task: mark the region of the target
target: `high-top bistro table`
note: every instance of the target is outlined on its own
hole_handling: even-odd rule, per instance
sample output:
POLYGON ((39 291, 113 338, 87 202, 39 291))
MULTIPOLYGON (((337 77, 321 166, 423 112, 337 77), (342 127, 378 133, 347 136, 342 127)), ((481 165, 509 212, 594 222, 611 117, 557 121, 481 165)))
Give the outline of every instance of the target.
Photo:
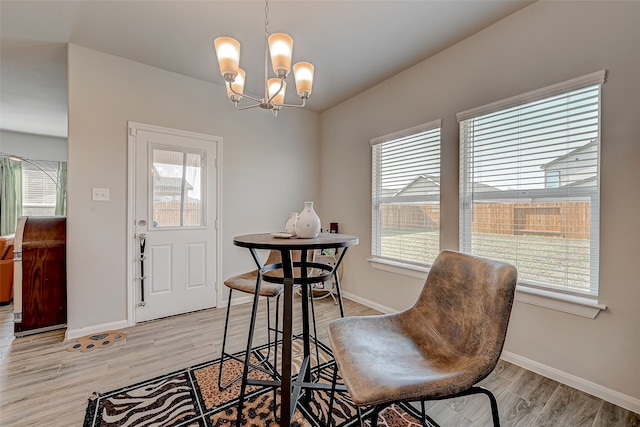
MULTIPOLYGON (((350 235, 322 233, 315 238, 308 239, 298 238, 277 238, 268 233, 238 236, 233 239, 233 245, 248 248, 259 270, 259 276, 262 280, 284 284, 283 336, 282 349, 282 372, 280 381, 272 381, 248 379, 248 362, 244 367, 236 425, 239 426, 242 415, 243 402, 247 385, 261 385, 281 387, 281 409, 279 426, 290 426, 290 424, 302 389, 329 389, 331 385, 325 385, 311 382, 310 360, 310 342, 308 300, 309 296, 309 284, 323 282, 333 275, 336 281, 337 297, 341 300, 341 296, 337 272, 348 248, 359 243, 358 237, 350 235), (302 303, 302 319, 304 358, 296 380, 292 381, 293 297, 294 285, 301 285, 302 303), (308 250, 335 249, 337 253, 342 247, 335 267, 308 261, 308 250), (266 250, 277 250, 281 252, 282 263, 263 266, 256 251, 261 249, 266 250), (282 267, 283 273, 282 278, 263 274, 268 271, 282 267), (301 250, 301 262, 292 262, 292 250, 301 250), (309 269, 322 272, 313 276, 309 276, 309 269), (294 267, 300 271, 299 277, 294 277, 294 267)), ((259 296, 260 279, 258 279, 254 297, 250 331, 248 339, 245 361, 249 361, 253 337, 253 326, 255 322, 259 296)))

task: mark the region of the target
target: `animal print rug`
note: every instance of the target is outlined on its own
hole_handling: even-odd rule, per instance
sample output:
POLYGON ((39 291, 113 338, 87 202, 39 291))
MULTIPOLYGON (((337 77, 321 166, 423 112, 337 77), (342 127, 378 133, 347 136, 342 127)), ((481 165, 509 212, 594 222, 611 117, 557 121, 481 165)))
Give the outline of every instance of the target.
MULTIPOLYGON (((106 393, 95 392, 89 400, 83 427, 137 426, 213 427, 234 425, 236 420, 240 382, 236 382, 224 391, 218 390, 219 360, 214 360, 106 393)), ((277 414, 280 410, 280 395, 270 387, 248 386, 243 413, 243 426, 278 426, 274 416, 274 404, 277 414)), ((329 392, 314 390, 308 403, 299 402, 291 425, 299 427, 318 427, 327 425, 329 392)), ((392 405, 380 414, 378 426, 420 426, 414 409, 408 405, 392 405)), ((346 393, 336 393, 332 417, 338 427, 358 426, 357 411, 346 393)), ((319 365, 312 347, 313 376, 321 382, 331 383, 334 368, 330 350, 320 343, 319 365)), ((242 372, 243 365, 237 361, 225 359, 223 370, 223 381, 234 378, 242 372)), ((262 361, 269 366, 269 354, 265 348, 257 348, 252 355, 252 363, 262 361)), ((302 349, 298 341, 294 342, 294 371, 298 366, 295 361, 301 359, 302 349)), ((270 375, 254 369, 249 376, 255 379, 271 379, 270 375)))

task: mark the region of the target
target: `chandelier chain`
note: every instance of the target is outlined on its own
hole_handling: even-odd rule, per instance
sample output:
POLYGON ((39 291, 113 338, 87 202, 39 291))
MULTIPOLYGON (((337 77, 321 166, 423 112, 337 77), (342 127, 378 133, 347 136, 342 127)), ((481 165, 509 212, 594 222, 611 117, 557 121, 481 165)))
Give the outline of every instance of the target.
POLYGON ((268 0, 265 3, 265 19, 264 23, 265 27, 265 34, 267 35, 269 34, 268 29, 269 22, 268 18, 269 10, 268 0))

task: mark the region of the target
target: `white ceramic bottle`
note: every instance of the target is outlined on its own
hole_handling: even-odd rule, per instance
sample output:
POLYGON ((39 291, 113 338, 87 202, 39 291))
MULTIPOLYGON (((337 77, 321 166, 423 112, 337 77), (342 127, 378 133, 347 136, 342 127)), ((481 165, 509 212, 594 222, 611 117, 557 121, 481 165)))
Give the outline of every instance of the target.
POLYGON ((313 202, 306 200, 304 209, 298 214, 298 219, 295 226, 295 231, 298 238, 314 238, 318 236, 321 226, 320 220, 313 207, 313 202))
POLYGON ((285 227, 285 232, 290 234, 295 235, 296 233, 295 227, 298 220, 298 213, 296 212, 291 212, 288 220, 285 227))

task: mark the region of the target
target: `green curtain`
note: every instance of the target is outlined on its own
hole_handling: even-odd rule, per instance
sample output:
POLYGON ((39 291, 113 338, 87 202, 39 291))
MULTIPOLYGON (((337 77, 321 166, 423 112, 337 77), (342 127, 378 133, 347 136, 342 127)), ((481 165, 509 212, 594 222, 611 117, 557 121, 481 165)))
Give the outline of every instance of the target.
POLYGON ((22 214, 22 163, 3 156, 0 159, 0 235, 11 234, 15 232, 17 220, 22 214))
POLYGON ((56 195, 56 199, 55 216, 66 216, 67 200, 66 190, 67 188, 67 162, 62 162, 58 162, 57 179, 58 179, 56 195))

